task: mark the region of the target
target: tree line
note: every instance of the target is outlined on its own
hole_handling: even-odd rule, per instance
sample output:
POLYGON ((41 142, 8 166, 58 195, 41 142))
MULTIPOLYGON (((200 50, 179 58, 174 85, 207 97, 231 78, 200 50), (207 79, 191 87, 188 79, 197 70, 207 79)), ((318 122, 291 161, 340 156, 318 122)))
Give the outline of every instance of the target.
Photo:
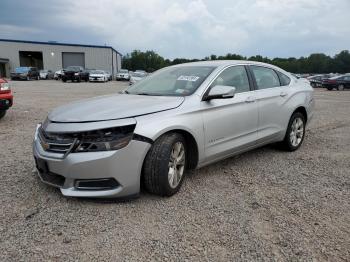
POLYGON ((271 59, 267 57, 263 57, 259 55, 248 57, 229 53, 223 56, 212 55, 201 59, 195 59, 177 58, 172 60, 166 59, 153 51, 147 51, 143 52, 138 50, 135 50, 123 57, 122 67, 131 71, 140 70, 144 70, 148 72, 152 72, 161 68, 167 66, 190 62, 210 60, 248 60, 269 63, 277 66, 289 72, 296 73, 350 73, 350 54, 348 50, 344 50, 332 57, 321 53, 315 53, 307 57, 293 58, 295 57, 285 58, 275 58, 271 59))

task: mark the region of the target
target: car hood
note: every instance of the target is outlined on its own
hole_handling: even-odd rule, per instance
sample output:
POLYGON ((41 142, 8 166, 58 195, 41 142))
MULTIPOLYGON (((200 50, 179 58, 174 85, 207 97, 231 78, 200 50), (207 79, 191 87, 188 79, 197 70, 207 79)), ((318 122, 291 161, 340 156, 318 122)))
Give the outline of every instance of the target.
POLYGON ((162 111, 173 109, 181 105, 185 98, 183 97, 148 96, 126 94, 116 94, 114 95, 102 96, 84 100, 59 107, 53 110, 48 117, 50 121, 66 123, 90 122, 111 120, 134 117, 142 115, 150 114, 162 111))

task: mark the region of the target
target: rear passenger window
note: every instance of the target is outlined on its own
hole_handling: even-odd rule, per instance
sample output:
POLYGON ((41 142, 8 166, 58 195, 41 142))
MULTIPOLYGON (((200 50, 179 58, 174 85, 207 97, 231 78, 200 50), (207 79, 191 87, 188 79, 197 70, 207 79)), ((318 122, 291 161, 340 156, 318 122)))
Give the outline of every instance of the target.
POLYGON ((240 93, 250 91, 249 81, 248 78, 246 70, 244 66, 234 66, 226 69, 218 76, 212 84, 211 87, 213 87, 217 85, 222 85, 235 87, 236 89, 236 93, 240 93))
POLYGON ((258 66, 251 66, 252 71, 257 83, 258 89, 264 89, 276 87, 280 86, 280 83, 279 78, 276 72, 273 70, 269 68, 258 66))
MULTIPOLYGON (((290 84, 291 80, 289 77, 282 73, 277 71, 278 75, 280 79, 281 86, 286 86, 290 84)), ((321 77, 319 77, 315 79, 320 80, 321 80, 321 77)))

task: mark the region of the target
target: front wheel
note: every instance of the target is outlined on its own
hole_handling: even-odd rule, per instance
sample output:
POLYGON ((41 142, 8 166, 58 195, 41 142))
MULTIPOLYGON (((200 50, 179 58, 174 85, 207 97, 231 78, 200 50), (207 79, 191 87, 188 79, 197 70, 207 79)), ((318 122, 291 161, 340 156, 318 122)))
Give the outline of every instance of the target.
POLYGON ((178 192, 183 182, 186 164, 186 145, 184 137, 177 133, 170 133, 164 135, 157 139, 149 151, 146 157, 143 169, 143 180, 146 190, 151 193, 162 196, 171 196, 178 192))
POLYGON ((327 86, 327 90, 330 91, 334 90, 333 89, 333 87, 329 86, 327 86))
POLYGON ((304 139, 305 133, 305 118, 303 114, 299 112, 295 112, 292 116, 289 122, 286 134, 284 139, 282 143, 283 147, 288 151, 294 151, 298 149, 301 145, 304 139))
POLYGON ((343 91, 344 89, 344 85, 340 84, 342 85, 339 85, 337 89, 340 91, 343 91))
POLYGON ((6 112, 6 110, 0 110, 0 119, 1 119, 5 116, 6 112))

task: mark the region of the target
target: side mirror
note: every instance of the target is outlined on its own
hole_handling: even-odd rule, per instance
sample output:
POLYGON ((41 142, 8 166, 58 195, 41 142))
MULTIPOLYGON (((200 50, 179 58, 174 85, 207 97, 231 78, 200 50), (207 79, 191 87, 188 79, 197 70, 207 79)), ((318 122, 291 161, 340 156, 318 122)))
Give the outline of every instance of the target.
POLYGON ((209 92, 203 99, 203 101, 208 101, 214 99, 226 99, 233 98, 236 90, 236 88, 231 86, 217 85, 213 87, 212 87, 209 92))

